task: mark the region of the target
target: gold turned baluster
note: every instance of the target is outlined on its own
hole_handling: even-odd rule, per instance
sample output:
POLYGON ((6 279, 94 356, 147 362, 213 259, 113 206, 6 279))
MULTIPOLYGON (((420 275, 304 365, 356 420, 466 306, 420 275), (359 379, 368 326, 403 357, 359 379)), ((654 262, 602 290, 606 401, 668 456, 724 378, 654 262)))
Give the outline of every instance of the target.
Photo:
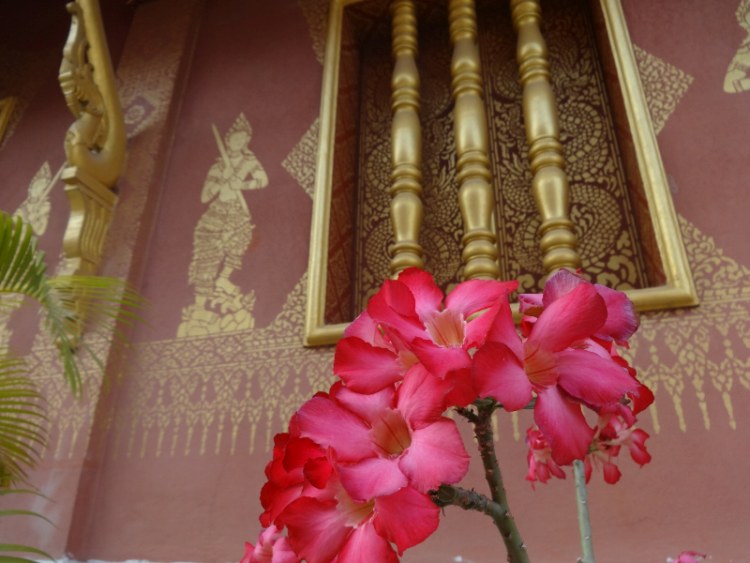
MULTIPOLYGON (((103 26, 98 0, 77 0, 66 5, 72 17, 71 28, 65 45, 58 79, 67 104, 76 119, 68 129, 64 142, 66 161, 62 174, 71 207, 71 213, 64 237, 65 274, 93 275, 98 270, 116 196, 113 189, 124 165, 126 142, 124 119, 117 94, 113 70, 103 26)), ((79 332, 83 321, 80 301, 75 304, 79 332)))
POLYGON ((415 6, 413 0, 395 0, 391 5, 392 17, 392 52, 394 59, 394 68, 392 78, 392 159, 393 169, 391 177, 392 183, 389 192, 391 196, 391 216, 394 233, 394 243, 390 248, 391 254, 390 271, 393 276, 408 267, 423 267, 422 250, 418 240, 423 215, 421 157, 421 132, 419 114, 419 92, 420 82, 416 61, 418 47, 415 6))
POLYGON ((494 213, 495 206, 488 155, 488 132, 483 97, 483 87, 477 39, 476 13, 473 0, 451 0, 449 5, 450 35, 454 51, 451 65, 452 81, 452 93, 455 101, 454 114, 454 126, 457 157, 457 179, 459 186, 459 201, 464 227, 462 260, 464 264, 463 277, 467 279, 482 278, 497 279, 499 272, 494 213))
POLYGON ((529 151, 530 168, 533 175, 532 191, 542 219, 540 228, 541 240, 540 244, 545 271, 549 273, 560 268, 579 268, 581 263, 577 248, 577 239, 569 213, 569 196, 570 192, 560 138, 559 125, 554 96, 551 85, 547 47, 540 29, 541 10, 538 0, 511 0, 512 20, 518 35, 517 58, 521 83, 523 87, 523 108, 529 151))

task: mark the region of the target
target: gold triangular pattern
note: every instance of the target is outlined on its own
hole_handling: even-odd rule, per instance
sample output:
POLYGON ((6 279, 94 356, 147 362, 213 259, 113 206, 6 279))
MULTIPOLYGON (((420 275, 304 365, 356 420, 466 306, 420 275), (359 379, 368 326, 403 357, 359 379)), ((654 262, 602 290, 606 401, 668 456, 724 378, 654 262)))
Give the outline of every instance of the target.
POLYGON ((282 165, 312 199, 313 196, 315 181, 319 128, 320 122, 318 117, 316 119, 297 144, 282 162, 282 165))
POLYGON ((686 92, 693 80, 693 77, 671 64, 647 52, 636 45, 633 45, 635 56, 656 135, 660 132, 686 92))

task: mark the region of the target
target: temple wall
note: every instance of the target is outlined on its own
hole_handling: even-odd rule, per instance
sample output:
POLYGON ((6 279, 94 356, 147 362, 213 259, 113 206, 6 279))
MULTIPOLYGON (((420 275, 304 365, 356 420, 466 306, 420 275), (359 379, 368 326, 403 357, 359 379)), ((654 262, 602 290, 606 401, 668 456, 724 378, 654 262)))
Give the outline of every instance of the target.
MULTIPOLYGON (((81 403, 68 399, 49 344, 36 337, 38 318, 17 313, 5 327, 10 344, 28 357, 49 400, 52 439, 34 481, 50 500, 34 499, 32 508, 45 512, 57 525, 18 523, 7 530, 59 557, 66 553, 78 560, 229 561, 241 558, 244 540, 256 541, 260 492, 273 438, 304 399, 330 384, 333 349, 302 347, 306 278, 327 2, 323 0, 252 2, 237 0, 159 0, 106 12, 129 139, 128 156, 102 273, 127 277, 149 302, 127 348, 109 352, 105 385, 95 369, 88 369, 88 394, 81 403), (235 177, 247 182, 240 201, 227 186, 235 177)), ((750 453, 744 433, 750 426, 750 256, 747 220, 747 132, 750 128, 749 60, 748 0, 661 2, 622 0, 701 305, 694 309, 644 314, 629 354, 642 379, 656 392, 655 405, 640 417, 654 461, 640 469, 628 460, 621 461, 622 481, 611 487, 594 475, 590 496, 596 555, 606 562, 661 561, 688 548, 712 554, 714 561, 750 561, 750 483, 746 468, 750 453)), ((0 150, 0 208, 12 211, 21 205, 34 178, 52 180, 63 159, 62 139, 71 120, 55 79, 68 19, 51 15, 38 25, 45 46, 32 49, 17 36, 3 35, 1 94, 25 99, 0 150)), ((532 489, 525 480, 526 456, 521 437, 531 420, 527 415, 498 417, 499 454, 511 505, 534 562, 574 561, 579 553, 572 477, 532 489)), ((406 554, 404 561, 496 561, 503 545, 489 519, 450 507, 433 537, 406 554)), ((40 240, 54 268, 68 213, 60 182, 49 193, 49 216, 40 240)), ((481 464, 474 459, 468 483, 482 490, 481 464)))

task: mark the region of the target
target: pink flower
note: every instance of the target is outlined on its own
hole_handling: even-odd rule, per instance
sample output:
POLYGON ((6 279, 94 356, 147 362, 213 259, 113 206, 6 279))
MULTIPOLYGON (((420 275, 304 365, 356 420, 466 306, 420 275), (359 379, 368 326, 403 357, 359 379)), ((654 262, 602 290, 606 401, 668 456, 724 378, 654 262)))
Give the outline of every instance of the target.
POLYGON ((439 522, 439 510, 429 497, 407 486, 392 494, 361 501, 352 498, 335 476, 327 486, 332 495, 331 499, 325 500, 309 497, 302 497, 290 504, 278 519, 289 529, 289 542, 300 557, 309 563, 323 563, 334 559, 339 562, 350 561, 373 561, 394 562, 399 560, 390 544, 395 543, 399 553, 423 541, 436 530, 439 522))
POLYGON ((436 488, 442 483, 457 483, 468 471, 469 459, 454 421, 442 416, 443 398, 439 382, 418 363, 407 372, 398 390, 393 385, 370 395, 357 394, 339 383, 333 385, 329 394, 320 393, 301 407, 290 423, 293 432, 335 452, 335 463, 343 485, 353 499, 363 500, 391 494, 408 485, 423 493, 436 488))
POLYGON ((602 467, 605 482, 613 484, 620 480, 621 472, 613 460, 618 457, 622 446, 627 446, 633 460, 641 466, 649 462, 652 458, 645 448, 645 440, 650 437, 645 431, 633 428, 636 420, 631 410, 620 403, 606 408, 601 411, 594 439, 590 448, 590 452, 585 459, 587 483, 590 478, 594 466, 602 467))
POLYGON ((525 479, 530 481, 532 488, 535 488, 534 484, 537 480, 545 484, 552 475, 563 480, 566 476, 563 470, 556 464, 551 455, 551 450, 547 441, 542 433, 537 429, 530 427, 527 431, 526 443, 529 449, 527 456, 527 461, 529 469, 525 479))
POLYGON ((643 388, 620 358, 612 356, 611 341, 624 342, 637 327, 632 304, 613 290, 594 285, 562 269, 547 280, 543 296, 521 295, 521 307, 526 316, 522 327, 528 338, 524 343, 518 342, 510 312, 503 308, 495 316, 487 340, 474 356, 473 379, 479 395, 496 399, 508 410, 518 410, 527 405, 535 394, 537 399, 534 409, 535 421, 551 445, 553 460, 561 466, 585 457, 595 433, 583 416, 581 404, 597 409, 619 402, 626 395, 637 395, 643 388))
POLYGON ((708 555, 693 551, 684 551, 679 554, 677 559, 667 558, 667 563, 698 563, 703 560, 707 558, 708 555))
POLYGON ((286 538, 282 536, 280 531, 276 526, 273 525, 261 531, 256 545, 254 546, 248 542, 245 543, 245 554, 239 563, 295 563, 300 560, 291 548, 286 538))
POLYGON ((423 271, 412 268, 403 272, 397 280, 386 280, 380 290, 369 302, 366 313, 354 322, 337 348, 334 371, 354 391, 372 393, 398 381, 416 361, 421 362, 429 372, 445 383, 448 404, 466 405, 476 397, 469 376, 471 361, 470 352, 483 344, 494 316, 501 305, 507 305, 507 295, 516 289, 518 283, 481 280, 473 280, 462 283, 443 300, 443 294, 430 275, 423 271))

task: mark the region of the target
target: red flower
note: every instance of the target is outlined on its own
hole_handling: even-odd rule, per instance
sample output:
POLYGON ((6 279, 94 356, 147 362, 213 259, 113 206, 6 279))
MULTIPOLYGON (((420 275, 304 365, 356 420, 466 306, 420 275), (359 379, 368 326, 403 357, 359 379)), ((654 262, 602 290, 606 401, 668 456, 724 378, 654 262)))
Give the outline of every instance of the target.
POLYGON ((638 395, 643 387, 633 376, 622 359, 613 357, 611 341, 624 342, 637 327, 632 304, 618 293, 590 283, 563 269, 548 279, 542 296, 521 295, 521 309, 526 314, 522 328, 527 337, 524 343, 518 342, 510 312, 502 308, 495 316, 486 342, 474 355, 473 379, 480 396, 496 398, 507 410, 518 410, 527 405, 535 394, 537 399, 534 409, 535 421, 551 445, 553 460, 561 466, 585 457, 595 432, 587 423, 581 410, 581 404, 597 409, 617 403, 626 395, 638 395))
POLYGON ((239 563, 295 563, 300 560, 289 545, 287 538, 281 536, 280 530, 273 525, 261 531, 256 545, 254 546, 248 542, 245 543, 245 554, 239 563))
POLYGON ((566 476, 563 470, 556 464, 551 455, 551 450, 547 441, 542 433, 537 429, 530 427, 527 431, 526 443, 529 449, 527 456, 527 462, 529 468, 525 479, 530 481, 532 488, 535 488, 534 484, 537 480, 545 484, 552 475, 563 480, 566 476))
POLYGON ((677 559, 667 558, 667 563, 699 563, 708 557, 706 556, 708 555, 693 551, 683 551, 678 555, 677 559))

